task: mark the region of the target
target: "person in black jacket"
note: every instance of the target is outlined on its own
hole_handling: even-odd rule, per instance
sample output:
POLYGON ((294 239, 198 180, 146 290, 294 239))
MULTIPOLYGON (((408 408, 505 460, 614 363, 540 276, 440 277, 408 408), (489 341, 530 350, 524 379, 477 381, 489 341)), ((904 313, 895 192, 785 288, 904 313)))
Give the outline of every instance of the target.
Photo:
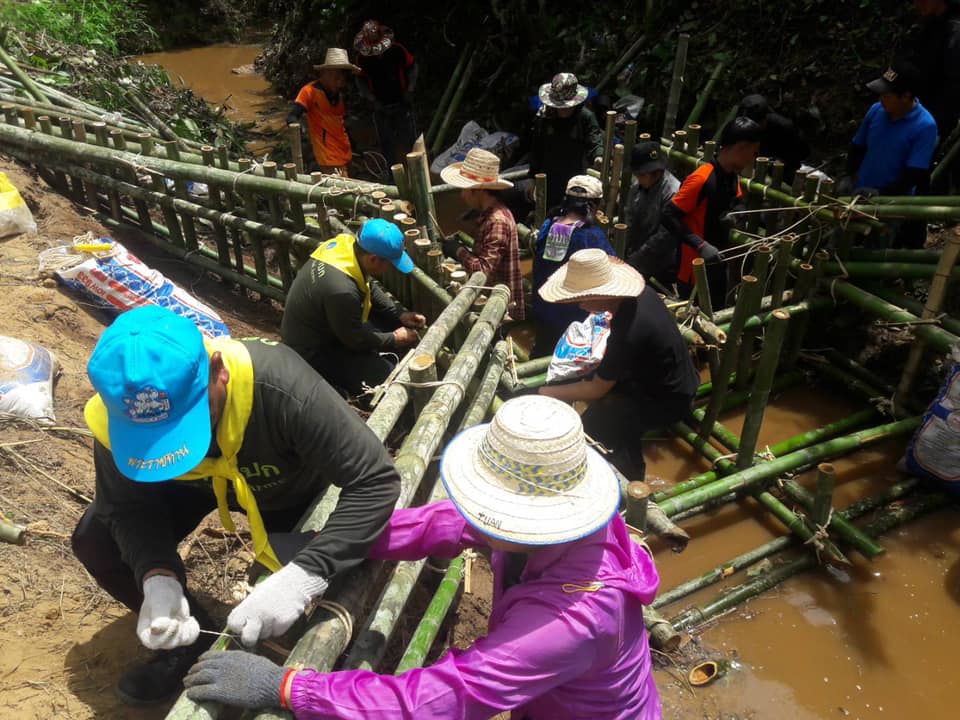
POLYGON ((381 275, 392 266, 404 274, 412 271, 413 263, 404 251, 402 233, 394 224, 382 219, 374 219, 365 223, 358 239, 344 233, 320 245, 296 276, 288 294, 281 325, 281 340, 296 351, 333 386, 352 396, 360 394, 366 386, 375 387, 391 373, 396 361, 385 353, 397 353, 416 344, 419 339, 415 329, 425 326, 425 316, 405 309, 371 279, 381 275))
POLYGON ((571 177, 582 174, 603 155, 603 134, 594 113, 583 105, 589 93, 585 86, 578 84, 576 76, 571 73, 559 73, 548 83, 543 84, 539 90, 539 98, 543 104, 535 117, 532 130, 532 144, 530 160, 530 178, 539 173, 545 173, 547 177, 547 207, 552 208, 558 206, 564 198, 566 183, 571 177))
POLYGON ((773 111, 764 95, 750 94, 742 99, 737 111, 737 116, 750 118, 761 127, 761 136, 759 155, 774 160, 781 160, 784 164, 784 180, 788 183, 792 183, 796 171, 810 154, 810 147, 795 122, 783 115, 773 111))
POLYGON ((205 341, 191 321, 160 307, 148 306, 125 312, 103 333, 88 363, 88 374, 98 394, 86 404, 85 418, 94 435, 96 497, 79 522, 72 539, 74 553, 97 583, 117 600, 139 614, 136 633, 143 645, 158 652, 147 664, 134 666, 119 681, 118 694, 128 704, 142 705, 163 702, 178 690, 182 677, 209 642, 200 640, 200 629, 216 630, 187 590, 186 569, 176 547, 212 509, 218 508, 223 526, 233 529, 229 509, 246 511, 257 561, 274 573, 251 592, 229 615, 228 628, 246 645, 284 633, 335 576, 358 564, 386 525, 399 494, 399 477, 381 443, 337 393, 292 350, 273 341, 218 339, 205 341), (268 532, 288 533, 313 500, 332 484, 342 489, 338 504, 319 534, 297 541, 294 557, 283 557, 282 546, 268 532))

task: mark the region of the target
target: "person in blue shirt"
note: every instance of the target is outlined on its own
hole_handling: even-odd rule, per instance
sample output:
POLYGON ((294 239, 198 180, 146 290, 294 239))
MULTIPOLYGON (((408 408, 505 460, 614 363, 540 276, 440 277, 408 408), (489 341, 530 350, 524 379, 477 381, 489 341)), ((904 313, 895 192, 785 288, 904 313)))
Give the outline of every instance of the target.
POLYGON ((602 185, 600 180, 588 175, 576 175, 569 179, 558 215, 545 221, 539 232, 533 259, 533 309, 538 328, 536 340, 536 351, 540 354, 551 352, 559 339, 571 322, 583 320, 587 314, 575 305, 565 305, 545 302, 537 292, 550 275, 565 263, 574 252, 588 248, 600 248, 613 257, 615 252, 608 240, 605 232, 595 224, 595 212, 602 196, 602 185))
MULTIPOLYGON (((856 194, 866 196, 879 195, 908 195, 925 192, 929 185, 930 166, 938 139, 936 122, 930 113, 922 106, 916 94, 921 82, 920 71, 908 62, 896 62, 879 77, 866 86, 879 96, 879 101, 869 109, 854 138, 848 156, 848 172, 856 177, 854 184, 856 194)), ((921 223, 903 223, 897 234, 895 246, 922 248, 925 240, 925 226, 921 223)))

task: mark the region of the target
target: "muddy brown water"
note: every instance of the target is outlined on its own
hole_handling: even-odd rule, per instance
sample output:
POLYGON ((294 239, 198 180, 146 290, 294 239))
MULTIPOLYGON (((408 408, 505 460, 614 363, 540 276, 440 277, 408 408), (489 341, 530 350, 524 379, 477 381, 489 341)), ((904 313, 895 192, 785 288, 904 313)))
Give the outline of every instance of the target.
POLYGON ((261 113, 283 104, 264 77, 249 71, 234 73, 234 69, 250 66, 262 49, 259 45, 218 44, 205 47, 161 52, 139 56, 135 59, 147 64, 161 65, 175 84, 181 82, 210 103, 227 105, 226 116, 230 119, 239 122, 255 122, 262 119, 261 113))
MULTIPOLYGON (((901 527, 880 539, 887 553, 871 563, 851 550, 852 567, 839 570, 821 569, 792 578, 776 589, 741 606, 700 633, 707 656, 736 661, 737 666, 712 685, 690 691, 673 682, 668 674, 659 674, 667 718, 702 717, 769 718, 807 720, 838 718, 955 718, 960 681, 954 671, 960 610, 960 513, 946 509, 901 527)), ((679 555, 658 548, 657 558, 664 591, 784 533, 784 528, 749 499, 681 523, 693 538, 686 551, 679 555)), ((783 393, 767 408, 759 447, 767 445, 842 418, 860 407, 842 397, 803 387, 783 393)), ((837 472, 836 506, 842 507, 857 499, 875 493, 899 478, 894 468, 906 439, 893 439, 834 462, 837 472)), ((706 469, 684 445, 671 439, 647 444, 648 474, 670 479, 685 479, 706 469)), ((742 570, 720 584, 660 610, 669 618, 691 604, 712 599, 721 588, 743 583, 748 577, 742 570)), ((723 420, 730 429, 739 433, 743 413, 730 413, 723 420)), ((814 474, 808 473, 799 479, 810 489, 814 474)))

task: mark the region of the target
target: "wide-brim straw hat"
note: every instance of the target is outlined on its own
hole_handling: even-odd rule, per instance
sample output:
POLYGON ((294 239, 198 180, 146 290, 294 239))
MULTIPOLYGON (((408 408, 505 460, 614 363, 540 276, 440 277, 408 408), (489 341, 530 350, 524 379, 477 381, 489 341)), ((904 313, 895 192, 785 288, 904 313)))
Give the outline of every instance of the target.
POLYGON ((462 188, 498 190, 513 187, 513 183, 499 176, 500 159, 496 154, 480 148, 471 148, 466 155, 464 161, 451 164, 441 170, 441 178, 448 184, 462 188))
POLYGON ((539 289, 540 296, 547 302, 560 303, 573 303, 588 299, 595 299, 619 297, 625 298, 638 296, 645 287, 643 276, 631 266, 619 259, 610 256, 600 248, 590 248, 574 252, 567 263, 553 273, 539 289))
POLYGON ((506 541, 528 545, 553 545, 572 541, 594 533, 608 523, 619 506, 620 486, 614 471, 600 454, 587 446, 580 417, 572 407, 554 398, 532 395, 512 399, 503 404, 491 423, 473 427, 459 434, 446 448, 440 464, 441 477, 448 495, 467 522, 486 535, 506 541))
POLYGON ((571 73, 559 73, 552 78, 551 82, 541 85, 538 92, 538 96, 543 104, 555 108, 570 108, 582 104, 589 96, 589 89, 578 83, 577 77, 571 73))
POLYGON ((361 31, 355 35, 353 46, 356 51, 362 55, 368 57, 381 55, 392 46, 394 37, 393 30, 375 20, 368 20, 363 25, 361 31))
POLYGON ((325 70, 340 70, 352 72, 360 72, 360 68, 350 62, 347 51, 341 48, 328 48, 326 52, 324 64, 313 66, 314 70, 318 72, 325 70))

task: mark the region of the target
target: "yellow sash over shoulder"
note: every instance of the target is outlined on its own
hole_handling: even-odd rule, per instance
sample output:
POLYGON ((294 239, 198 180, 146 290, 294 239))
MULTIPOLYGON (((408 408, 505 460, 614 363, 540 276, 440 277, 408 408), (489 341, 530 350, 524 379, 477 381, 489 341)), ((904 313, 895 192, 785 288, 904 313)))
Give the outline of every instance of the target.
POLYGON ((343 233, 330 240, 319 245, 315 251, 311 254, 311 258, 334 267, 351 277, 364 295, 362 314, 362 321, 367 323, 372 305, 372 300, 370 284, 359 265, 354 248, 357 239, 348 234, 343 233))

